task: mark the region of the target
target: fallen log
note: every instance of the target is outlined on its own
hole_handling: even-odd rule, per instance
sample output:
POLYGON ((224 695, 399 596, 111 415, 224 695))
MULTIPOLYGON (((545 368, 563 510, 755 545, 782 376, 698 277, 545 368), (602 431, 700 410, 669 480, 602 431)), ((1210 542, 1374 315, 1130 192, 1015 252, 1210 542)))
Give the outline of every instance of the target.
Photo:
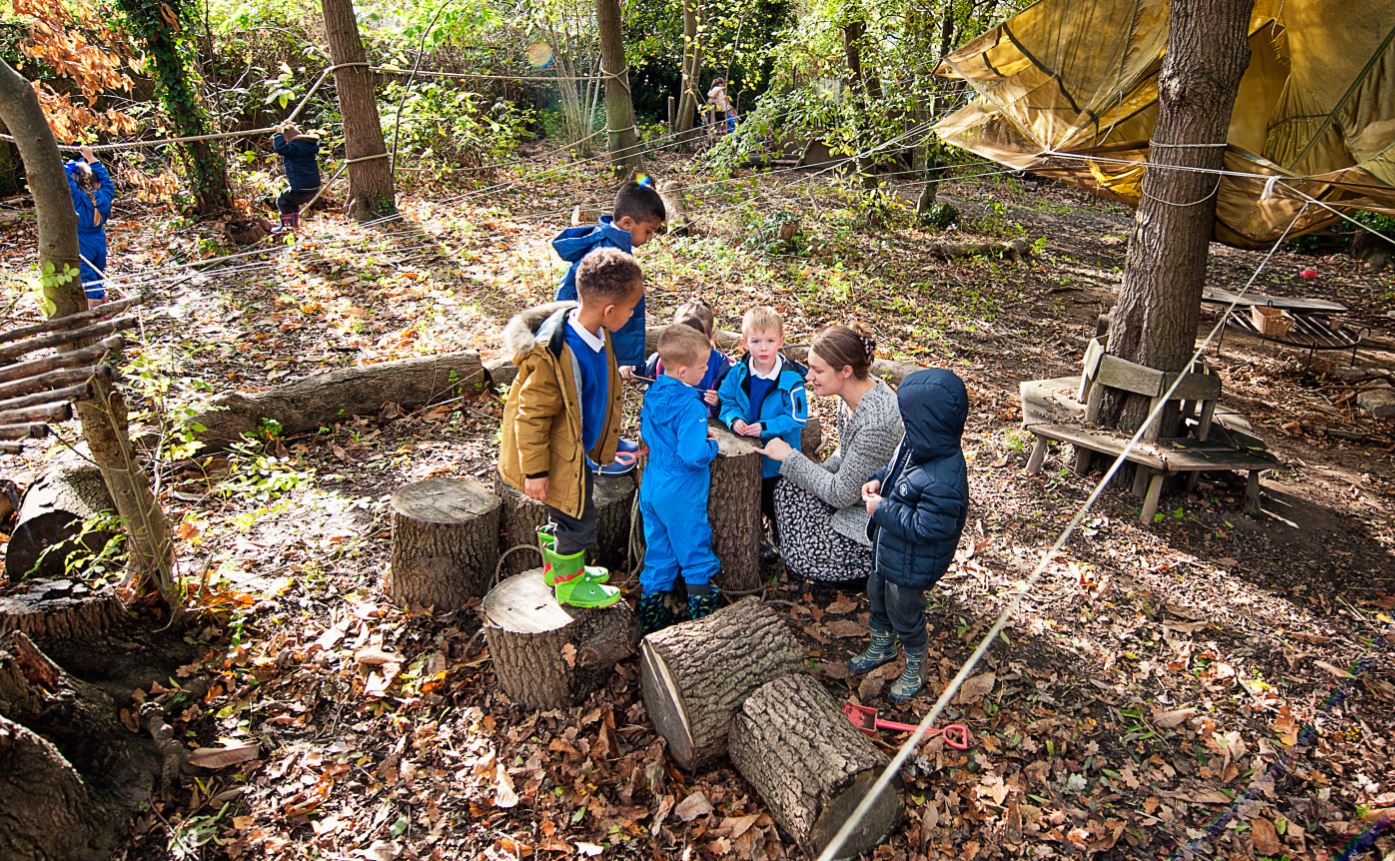
POLYGON ((788 623, 767 605, 750 596, 705 618, 674 625, 647 635, 641 642, 641 689, 647 711, 657 733, 666 739, 669 754, 680 767, 691 772, 709 765, 726 754, 729 724, 744 700, 759 687, 775 678, 802 671, 805 654, 788 623))
POLYGON ((39 323, 0 332, 0 344, 9 343, 42 333, 69 330, 86 324, 91 321, 109 318, 144 301, 144 295, 139 295, 106 303, 96 308, 49 319, 39 323))
POLYGON ((89 399, 92 395, 91 385, 88 381, 52 390, 38 391, 0 401, 0 415, 5 415, 15 410, 31 407, 48 405, 55 402, 61 403, 89 399))
POLYGON ((933 256, 946 260, 974 256, 1000 258, 1015 262, 1026 260, 1032 256, 1032 244, 1021 236, 1005 242, 988 242, 966 243, 934 242, 922 244, 921 249, 933 256))
POLYGON ((0 383, 7 383, 32 377, 60 369, 68 369, 95 365, 109 355, 120 351, 125 341, 121 336, 112 336, 101 341, 94 345, 76 350, 45 356, 6 366, 0 366, 0 383))
POLYGON ((11 586, 0 597, 0 634, 22 632, 45 649, 55 652, 58 658, 67 662, 75 650, 90 649, 112 631, 118 630, 130 620, 130 614, 111 586, 94 589, 79 580, 33 578, 11 586))
POLYGON ((478 353, 470 350, 353 367, 318 374, 256 393, 232 392, 214 398, 208 410, 195 417, 192 423, 206 428, 196 436, 209 449, 223 448, 257 432, 264 418, 277 421, 285 436, 313 432, 322 427, 331 427, 352 415, 377 414, 389 401, 407 409, 431 403, 455 391, 479 391, 484 379, 478 353))
MULTIPOLYGON (((820 854, 866 795, 890 760, 847 720, 822 685, 808 675, 787 675, 768 682, 748 696, 733 720, 728 741, 730 758, 739 772, 756 789, 779 826, 812 857, 820 854)), ((882 792, 839 852, 838 857, 853 857, 876 848, 900 821, 905 809, 898 778, 882 792)))
MULTIPOLYGON (((597 511, 598 546, 588 555, 588 563, 603 566, 613 571, 627 570, 632 507, 636 490, 635 475, 594 476, 593 496, 597 511)), ((536 532, 548 519, 547 510, 542 504, 523 495, 496 477, 496 487, 502 502, 502 526, 499 550, 502 554, 521 544, 536 545, 536 532)), ((505 558, 503 571, 510 577, 537 566, 539 557, 537 553, 520 550, 505 558)))
POLYGON ((37 392, 50 391, 60 391, 67 387, 85 384, 95 378, 109 380, 114 376, 113 369, 107 365, 94 365, 96 366, 65 368, 46 372, 0 384, 0 399, 9 399, 37 392))
POLYGON ((761 458, 750 438, 739 437, 719 424, 713 423, 712 431, 719 445, 718 455, 710 466, 711 482, 708 503, 708 513, 713 535, 712 545, 722 567, 715 581, 722 590, 730 592, 748 592, 761 588, 760 548, 762 538, 761 491, 761 458))
POLYGON ((469 598, 481 596, 488 590, 498 556, 500 501, 491 490, 473 479, 437 479, 416 482, 397 491, 391 495, 392 517, 391 564, 386 576, 386 588, 393 601, 409 608, 448 612, 463 607, 469 598))
POLYGON ((0 424, 0 440, 23 440, 44 438, 50 434, 50 427, 44 422, 26 422, 18 424, 0 424))
POLYGON ((65 401, 57 403, 42 403, 38 405, 0 411, 0 426, 19 426, 35 423, 47 423, 67 421, 73 415, 71 403, 65 401))
POLYGON ((58 578, 81 570, 82 562, 101 553, 115 533, 105 528, 84 529, 91 517, 114 512, 115 507, 99 468, 83 461, 67 460, 50 466, 28 489, 21 500, 15 527, 6 550, 5 571, 11 583, 27 577, 58 578))
POLYGON ((135 317, 125 317, 112 320, 107 320, 77 329, 48 332, 4 346, 0 346, 0 363, 39 350, 66 345, 97 338, 136 327, 140 321, 135 317))
POLYGON ((629 606, 623 601, 607 608, 585 609, 559 605, 540 568, 504 579, 485 596, 481 608, 485 638, 499 684, 512 700, 535 710, 571 707, 605 684, 615 663, 632 654, 638 626, 629 606))

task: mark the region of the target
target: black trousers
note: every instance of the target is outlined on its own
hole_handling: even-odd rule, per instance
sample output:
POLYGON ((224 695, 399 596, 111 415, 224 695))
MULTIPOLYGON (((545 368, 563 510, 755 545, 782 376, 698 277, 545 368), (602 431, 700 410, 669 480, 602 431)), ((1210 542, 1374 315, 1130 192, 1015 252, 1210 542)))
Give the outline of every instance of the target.
POLYGON ((591 471, 583 465, 583 483, 584 505, 581 517, 575 518, 551 507, 547 507, 550 523, 555 539, 555 550, 560 555, 569 555, 592 548, 596 545, 598 540, 596 508, 593 497, 593 477, 591 471))
POLYGON ((762 478, 761 487, 761 512, 768 520, 770 525, 772 538, 777 545, 780 541, 775 513, 775 490, 782 477, 776 476, 762 478))
POLYGON ((301 206, 311 201, 318 194, 319 188, 304 190, 287 190, 277 197, 276 202, 277 208, 280 213, 285 214, 298 212, 301 206))
POLYGON ((901 640, 907 654, 924 652, 928 644, 925 611, 927 600, 925 590, 898 585, 884 578, 875 570, 867 580, 867 592, 871 607, 871 625, 877 629, 894 631, 901 640))

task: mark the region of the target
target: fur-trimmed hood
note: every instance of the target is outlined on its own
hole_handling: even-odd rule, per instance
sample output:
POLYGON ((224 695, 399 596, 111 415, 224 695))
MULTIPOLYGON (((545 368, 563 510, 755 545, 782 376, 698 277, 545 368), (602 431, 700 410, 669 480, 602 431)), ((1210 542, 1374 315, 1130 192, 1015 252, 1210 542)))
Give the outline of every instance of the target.
POLYGON ((541 341, 546 342, 550 340, 553 327, 548 325, 548 332, 543 334, 542 329, 557 315, 559 323, 565 320, 565 315, 559 313, 579 306, 576 301, 557 301, 526 309, 510 319, 503 331, 503 348, 517 366, 522 355, 532 350, 541 341))

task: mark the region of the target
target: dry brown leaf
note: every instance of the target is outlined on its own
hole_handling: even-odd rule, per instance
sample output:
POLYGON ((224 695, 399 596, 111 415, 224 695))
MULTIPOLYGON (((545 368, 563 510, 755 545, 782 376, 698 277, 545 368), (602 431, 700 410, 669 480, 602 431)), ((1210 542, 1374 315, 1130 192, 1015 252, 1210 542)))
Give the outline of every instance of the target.
POLYGON ((694 791, 675 806, 674 813, 684 822, 690 822, 697 818, 711 813, 713 809, 710 802, 702 791, 694 791))
POLYGON ((1174 728, 1197 714, 1196 708, 1187 708, 1167 710, 1152 707, 1152 722, 1160 728, 1174 728))
POLYGON ((258 744, 251 742, 233 742, 217 748, 200 748, 193 751, 189 757, 190 764, 209 769, 220 769, 232 765, 256 759, 259 752, 258 744))
POLYGON ((575 645, 571 643, 565 643, 562 647, 561 652, 562 658, 569 668, 574 668, 577 655, 577 650, 575 645))
POLYGON ((354 655, 355 661, 361 665, 368 666, 379 666, 391 663, 400 663, 404 656, 386 651, 380 646, 370 645, 357 650, 354 655))
POLYGON ((845 614, 853 611, 857 609, 857 602, 847 595, 839 594, 834 601, 827 606, 826 612, 834 614, 845 614))
POLYGON ((967 679, 961 687, 955 699, 955 703, 961 705, 970 705, 976 703, 990 693, 997 679, 993 672, 986 672, 967 679))
POLYGON ((1253 847, 1256 854, 1265 855, 1278 855, 1282 850, 1282 845, 1274 825, 1266 818, 1257 818, 1249 821, 1252 837, 1253 847))
POLYGON ((507 809, 517 805, 519 798, 507 769, 500 762, 496 767, 495 793, 494 806, 507 809))
POLYGON ((757 814, 749 814, 742 816, 726 817, 721 824, 720 828, 726 832, 730 839, 738 839, 755 824, 760 815, 757 814))
POLYGON ((867 627, 853 620, 847 619, 838 619, 826 623, 823 627, 828 634, 836 638, 851 638, 865 636, 867 632, 867 627))

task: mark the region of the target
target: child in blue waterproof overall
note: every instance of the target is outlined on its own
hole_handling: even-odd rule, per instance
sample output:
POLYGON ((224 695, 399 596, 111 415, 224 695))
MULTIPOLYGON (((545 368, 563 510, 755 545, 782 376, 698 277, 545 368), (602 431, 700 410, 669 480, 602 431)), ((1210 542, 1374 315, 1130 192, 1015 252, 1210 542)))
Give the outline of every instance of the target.
POLYGON ((79 147, 82 160, 67 161, 65 168, 73 204, 77 215, 80 262, 80 275, 89 308, 98 306, 106 302, 105 275, 107 264, 107 245, 106 228, 115 194, 115 187, 105 167, 96 157, 90 146, 79 147))
POLYGON ((272 139, 274 151, 281 156, 284 172, 290 188, 278 196, 275 201, 280 217, 280 231, 294 231, 298 229, 300 207, 314 199, 319 192, 321 181, 317 160, 319 140, 315 134, 302 132, 293 122, 280 124, 272 139))
POLYGON ((926 589, 934 585, 951 565, 965 522, 968 504, 967 466, 960 444, 967 413, 967 392, 961 379, 950 370, 930 369, 915 372, 904 378, 896 396, 906 432, 891 461, 862 487, 862 495, 870 518, 867 535, 873 542, 874 570, 866 585, 871 607, 870 642, 866 650, 849 660, 849 670, 859 675, 896 659, 898 638, 905 651, 905 668, 889 689, 889 700, 900 705, 912 699, 924 685, 924 665, 928 644, 925 613, 926 589))
MULTIPOLYGON (((737 434, 758 439, 762 444, 778 436, 796 450, 800 450, 802 430, 808 419, 808 406, 805 385, 806 368, 782 356, 780 351, 784 342, 782 318, 770 306, 757 306, 747 311, 742 320, 742 345, 747 354, 731 368, 719 388, 720 420, 737 434)), ((774 526, 774 491, 780 475, 781 462, 762 455, 761 510, 774 526)))
POLYGON ((646 547, 641 579, 642 594, 637 613, 644 634, 657 630, 673 621, 665 597, 681 575, 686 587, 689 619, 703 618, 715 610, 719 593, 711 581, 720 567, 711 545, 712 535, 707 509, 710 484, 709 466, 717 454, 717 442, 708 435, 708 413, 695 388, 706 372, 710 345, 707 337, 681 322, 663 330, 657 348, 665 369, 647 391, 641 413, 641 433, 650 453, 638 494, 646 547))
MULTIPOLYGON (((696 385, 697 395, 707 405, 711 418, 717 418, 720 411, 719 387, 732 367, 731 359, 715 347, 715 317, 711 309, 701 300, 693 300, 683 305, 675 312, 673 322, 687 325, 702 333, 709 343, 709 351, 706 362, 706 371, 696 385)), ((652 382, 664 373, 664 363, 659 353, 655 352, 648 358, 643 375, 652 382)))

